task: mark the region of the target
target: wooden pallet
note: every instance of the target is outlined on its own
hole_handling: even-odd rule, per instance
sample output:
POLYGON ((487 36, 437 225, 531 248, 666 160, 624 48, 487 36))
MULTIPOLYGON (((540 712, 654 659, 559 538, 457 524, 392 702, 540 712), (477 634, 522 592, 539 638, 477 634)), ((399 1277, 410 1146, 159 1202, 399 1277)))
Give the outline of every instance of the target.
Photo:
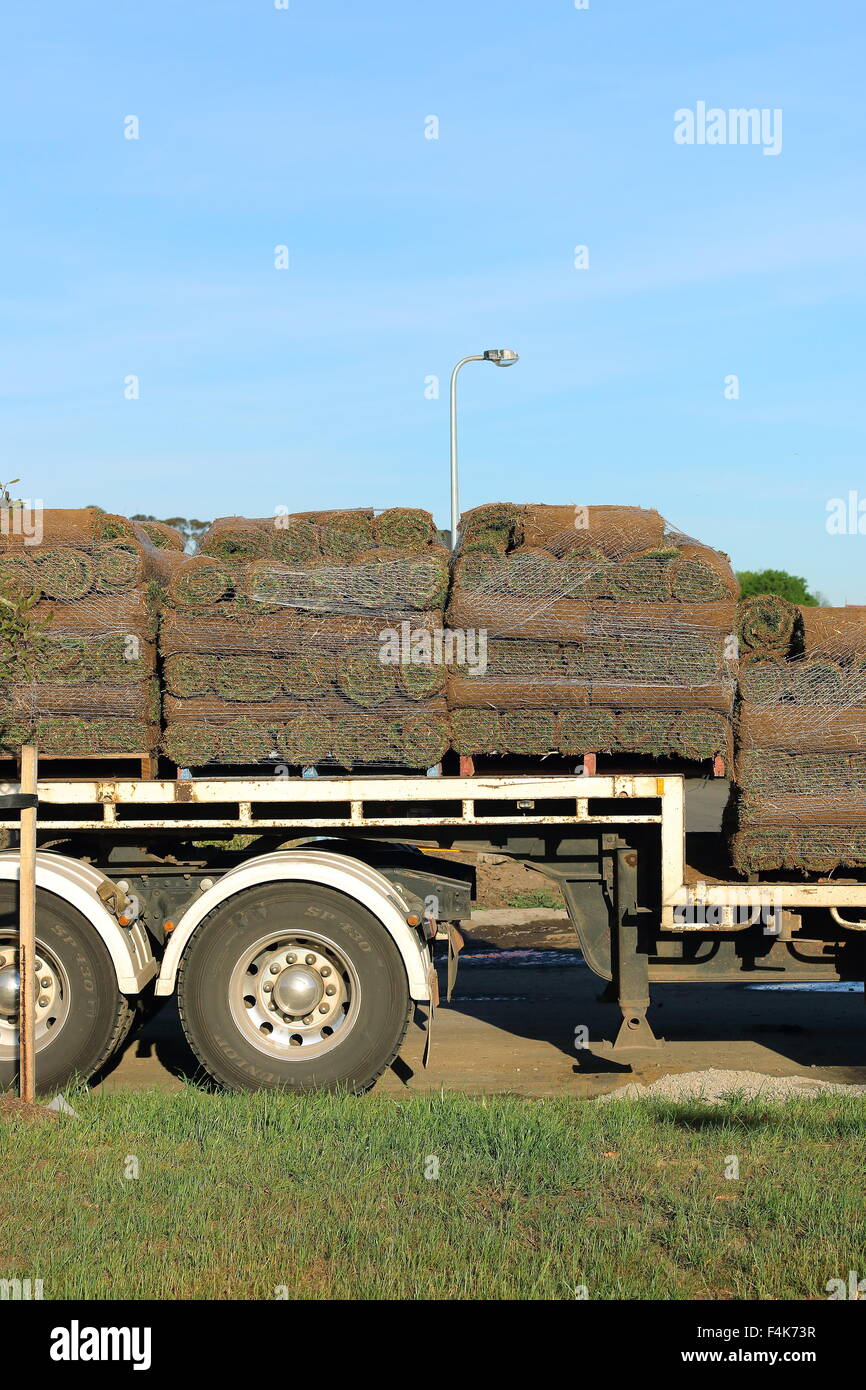
MULTIPOLYGON (((473 756, 460 755, 459 776, 464 777, 475 777, 475 764, 473 756)), ((596 776, 597 753, 587 753, 582 756, 583 771, 581 775, 596 776)))
MULTIPOLYGON (((584 753, 581 758, 582 764, 582 776, 597 776, 597 770, 598 752, 584 753)), ((460 755, 459 766, 459 775, 463 777, 472 777, 476 775, 475 766, 475 760, 473 756, 460 755)), ((723 755, 717 754, 712 760, 712 777, 717 778, 724 778, 728 775, 726 760, 723 755)))
MULTIPOLYGON (((95 762, 121 764, 137 762, 140 768, 139 776, 142 781, 155 781, 159 774, 159 756, 155 753, 131 752, 127 754, 106 753, 92 754, 85 758, 78 758, 65 755, 39 754, 40 766, 55 763, 89 764, 95 762)), ((221 776, 249 777, 262 774, 254 768, 231 770, 229 766, 219 768, 209 767, 192 769, 193 779, 221 776)), ((0 757, 0 776, 12 776, 12 766, 15 770, 15 779, 20 781, 20 756, 0 757), (6 766, 10 769, 3 774, 6 766)), ((471 756, 459 755, 459 777, 476 777, 475 759, 471 756)), ((596 776, 598 754, 588 753, 582 756, 582 776, 596 776)), ((727 773, 725 758, 719 755, 713 760, 712 775, 716 778, 725 777, 727 773)), ((365 775, 323 768, 320 775, 335 776, 365 775)), ((107 776, 128 777, 128 771, 113 773, 107 771, 107 776)), ((420 775, 417 771, 401 774, 416 777, 420 775)), ((300 778, 299 768, 291 779, 300 778)), ((181 770, 177 769, 175 777, 181 779, 181 770)), ((47 770, 45 781, 52 775, 47 770)), ((64 781, 71 775, 63 773, 64 781)))
MULTIPOLYGON (((84 758, 66 754, 50 754, 39 752, 39 768, 49 764, 63 763, 84 765, 95 762, 121 764, 137 762, 140 768, 140 780, 151 781, 156 779, 158 770, 158 755, 154 753, 131 752, 122 754, 112 753, 93 753, 84 758)), ((17 779, 20 780, 20 755, 8 755, 0 759, 0 769, 6 764, 14 765, 17 779)), ((51 775, 47 769, 44 781, 50 779, 51 775)), ((125 773, 117 775, 129 776, 125 773)))

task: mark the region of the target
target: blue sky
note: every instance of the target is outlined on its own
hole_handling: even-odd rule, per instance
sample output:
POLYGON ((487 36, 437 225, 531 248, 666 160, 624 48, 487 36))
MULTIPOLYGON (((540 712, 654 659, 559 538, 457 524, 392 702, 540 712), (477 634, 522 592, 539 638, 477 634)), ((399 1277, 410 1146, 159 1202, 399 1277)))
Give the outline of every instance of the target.
POLYGON ((78 5, 42 0, 0 20, 0 157, 5 194, 0 212, 2 475, 51 507, 98 503, 114 511, 209 517, 339 505, 423 505, 448 522, 448 373, 456 358, 495 345, 515 347, 522 361, 506 372, 474 363, 461 376, 461 499, 465 507, 496 499, 654 505, 683 530, 729 551, 737 568, 783 567, 802 574, 834 602, 866 602, 866 535, 828 535, 826 503, 852 491, 866 504, 864 353, 866 198, 862 80, 866 14, 861 4, 683 0, 594 0, 581 12, 568 0, 291 0, 287 12, 268 0, 98 0, 78 5), (676 145, 673 112, 696 106, 781 108, 783 143, 776 157, 755 146, 676 145), (574 269, 574 246, 589 246, 589 269, 574 269), (124 378, 139 377, 140 400, 124 399, 124 378), (276 245, 289 246, 289 270, 274 269, 276 245), (739 377, 740 399, 725 400, 725 377, 739 377), (424 398, 429 375, 441 378, 440 399, 424 398), (140 139, 124 139, 126 116, 140 121, 140 139), (438 117, 439 139, 425 140, 425 119, 438 117))

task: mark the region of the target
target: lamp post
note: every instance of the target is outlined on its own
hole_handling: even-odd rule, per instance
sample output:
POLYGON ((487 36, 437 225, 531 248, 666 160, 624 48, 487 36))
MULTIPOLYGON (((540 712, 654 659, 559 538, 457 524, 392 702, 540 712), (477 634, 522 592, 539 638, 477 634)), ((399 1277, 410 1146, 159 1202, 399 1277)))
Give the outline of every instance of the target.
POLYGON ((467 363, 473 361, 489 361, 500 367, 507 367, 518 361, 518 354, 511 349, 489 349, 481 354, 468 356, 460 360, 452 370, 450 386, 450 454, 451 498, 451 544, 452 550, 456 548, 459 511, 457 450, 457 379, 460 369, 467 363))

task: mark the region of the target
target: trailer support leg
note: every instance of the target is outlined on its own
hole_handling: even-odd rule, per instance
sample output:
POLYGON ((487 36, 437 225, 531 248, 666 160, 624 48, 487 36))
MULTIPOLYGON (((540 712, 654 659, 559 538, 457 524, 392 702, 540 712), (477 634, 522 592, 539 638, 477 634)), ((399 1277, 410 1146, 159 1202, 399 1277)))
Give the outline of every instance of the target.
POLYGON ((647 957, 638 950, 637 851, 630 849, 620 849, 615 852, 614 906, 615 910, 614 979, 617 1000, 623 1018, 613 1048, 614 1054, 659 1047, 659 1042, 645 1016, 650 1003, 647 962, 647 957))

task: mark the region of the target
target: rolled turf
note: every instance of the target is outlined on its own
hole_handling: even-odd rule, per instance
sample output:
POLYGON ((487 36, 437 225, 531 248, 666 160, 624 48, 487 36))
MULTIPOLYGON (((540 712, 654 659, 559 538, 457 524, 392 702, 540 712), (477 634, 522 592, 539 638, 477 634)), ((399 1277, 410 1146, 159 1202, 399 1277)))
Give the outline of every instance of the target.
POLYGON ((47 598, 62 601, 72 601, 84 598, 94 586, 95 574, 93 559, 86 552, 69 547, 48 549, 34 547, 33 563, 40 592, 47 598))
POLYGON ((435 532, 434 523, 432 515, 419 509, 395 507, 384 511, 376 518, 374 527, 376 540, 380 545, 406 552, 421 551, 432 542, 435 532))
POLYGON ((233 577, 231 571, 222 561, 210 556, 190 557, 176 572, 169 585, 167 594, 168 602, 179 608, 192 609, 206 608, 229 596, 233 591, 233 577))
POLYGON ((745 599, 738 606, 736 623, 742 656, 748 659, 773 659, 782 660, 802 650, 803 627, 801 614, 795 605, 777 595, 765 595, 745 599))
POLYGON ((325 762, 331 755, 333 739, 332 723, 327 716, 310 712, 279 724, 276 729, 277 749, 288 763, 304 767, 313 766, 325 762))
POLYGON ((267 657, 258 656, 221 656, 216 661, 215 692, 220 699, 231 702, 245 703, 273 701, 280 693, 282 688, 279 663, 267 657))

